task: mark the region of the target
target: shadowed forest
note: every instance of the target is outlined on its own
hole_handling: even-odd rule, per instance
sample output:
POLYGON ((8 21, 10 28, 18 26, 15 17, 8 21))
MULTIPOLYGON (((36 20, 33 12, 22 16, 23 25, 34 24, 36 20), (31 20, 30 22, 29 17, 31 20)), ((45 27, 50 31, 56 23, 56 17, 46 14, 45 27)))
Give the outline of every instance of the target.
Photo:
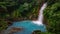
POLYGON ((60 34, 60 0, 0 0, 0 32, 5 31, 3 30, 7 29, 7 27, 13 24, 12 22, 26 20, 37 20, 38 16, 38 14, 39 10, 43 3, 47 2, 48 4, 48 5, 44 11, 43 15, 44 13, 44 24, 46 24, 47 30, 47 32, 42 32, 36 31, 37 34, 60 34))

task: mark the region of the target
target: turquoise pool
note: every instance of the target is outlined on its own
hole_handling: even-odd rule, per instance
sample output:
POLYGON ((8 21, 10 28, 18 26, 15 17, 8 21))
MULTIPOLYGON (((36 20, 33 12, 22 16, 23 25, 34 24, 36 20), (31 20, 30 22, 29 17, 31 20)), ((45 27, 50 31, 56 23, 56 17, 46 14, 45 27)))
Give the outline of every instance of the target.
POLYGON ((37 25, 33 23, 31 22, 33 21, 27 21, 29 20, 26 21, 14 22, 12 26, 8 27, 7 30, 13 28, 11 27, 21 28, 22 26, 23 30, 21 31, 19 31, 12 34, 32 34, 32 32, 36 30, 40 30, 42 32, 46 32, 46 28, 45 25, 37 25))

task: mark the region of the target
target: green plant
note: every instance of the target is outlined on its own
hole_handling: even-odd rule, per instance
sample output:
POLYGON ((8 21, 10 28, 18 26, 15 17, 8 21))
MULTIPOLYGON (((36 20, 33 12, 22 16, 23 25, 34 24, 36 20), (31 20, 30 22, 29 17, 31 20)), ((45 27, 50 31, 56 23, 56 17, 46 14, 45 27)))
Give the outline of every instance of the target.
POLYGON ((8 26, 7 22, 2 20, 0 22, 0 31, 3 30, 5 30, 8 26))
POLYGON ((59 28, 60 24, 60 9, 59 11, 60 7, 60 1, 59 0, 55 0, 54 3, 53 1, 51 5, 50 3, 44 11, 44 15, 47 19, 48 23, 48 26, 47 27, 49 32, 56 34, 60 34, 60 28, 59 30, 60 26, 59 28))

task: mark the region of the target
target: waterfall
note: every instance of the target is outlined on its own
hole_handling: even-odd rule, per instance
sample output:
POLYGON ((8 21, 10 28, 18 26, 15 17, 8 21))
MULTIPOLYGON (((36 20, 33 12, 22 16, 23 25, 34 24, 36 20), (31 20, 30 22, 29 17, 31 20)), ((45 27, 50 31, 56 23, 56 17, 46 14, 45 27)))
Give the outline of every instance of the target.
POLYGON ((11 32, 12 27, 20 28, 23 27, 24 29, 23 31, 15 32, 15 33, 14 32, 12 32, 13 33, 15 34, 16 33, 16 34, 31 34, 33 30, 34 31, 34 30, 41 30, 42 32, 46 32, 46 28, 45 25, 43 25, 43 11, 46 7, 47 6, 47 3, 44 3, 40 10, 39 10, 38 20, 35 21, 20 21, 20 22, 15 22, 13 23, 14 24, 7 28, 8 29, 1 33, 0 34, 9 34, 11 32), (39 26, 39 25, 42 25, 42 26, 39 26), (37 25, 34 24, 37 24, 37 25), (38 26, 37 25, 38 25, 38 26))
POLYGON ((46 7, 47 7, 47 3, 44 3, 39 11, 38 20, 32 22, 35 24, 39 25, 43 25, 43 12, 46 7))

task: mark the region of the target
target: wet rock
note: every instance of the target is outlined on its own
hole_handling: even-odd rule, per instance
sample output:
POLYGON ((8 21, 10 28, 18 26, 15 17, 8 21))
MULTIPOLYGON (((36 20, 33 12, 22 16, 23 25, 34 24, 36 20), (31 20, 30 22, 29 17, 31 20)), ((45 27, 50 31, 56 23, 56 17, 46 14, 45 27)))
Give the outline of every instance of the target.
POLYGON ((23 28, 19 28, 13 27, 9 30, 8 34, 12 34, 23 30, 23 28))

